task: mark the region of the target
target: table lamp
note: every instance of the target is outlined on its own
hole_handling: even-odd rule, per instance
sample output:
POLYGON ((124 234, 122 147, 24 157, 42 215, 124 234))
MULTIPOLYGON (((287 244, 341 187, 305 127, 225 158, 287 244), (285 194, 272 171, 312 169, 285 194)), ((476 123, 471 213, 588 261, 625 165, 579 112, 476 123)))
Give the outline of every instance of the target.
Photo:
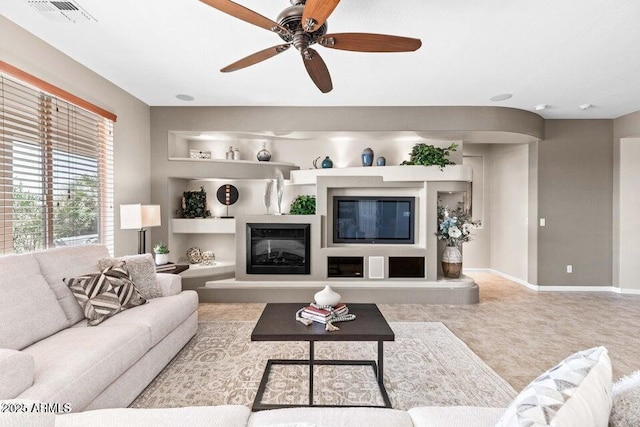
POLYGON ((145 227, 153 227, 161 225, 161 218, 160 205, 125 204, 127 205, 120 205, 120 221, 121 229, 138 229, 138 254, 146 253, 146 231, 145 227))

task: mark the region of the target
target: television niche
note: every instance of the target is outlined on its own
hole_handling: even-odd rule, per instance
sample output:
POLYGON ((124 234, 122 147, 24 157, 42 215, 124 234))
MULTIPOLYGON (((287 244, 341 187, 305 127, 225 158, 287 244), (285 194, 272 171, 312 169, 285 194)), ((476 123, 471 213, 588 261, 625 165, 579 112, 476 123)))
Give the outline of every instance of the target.
POLYGON ((414 244, 415 201, 415 197, 373 197, 333 196, 333 243, 383 244, 414 244))

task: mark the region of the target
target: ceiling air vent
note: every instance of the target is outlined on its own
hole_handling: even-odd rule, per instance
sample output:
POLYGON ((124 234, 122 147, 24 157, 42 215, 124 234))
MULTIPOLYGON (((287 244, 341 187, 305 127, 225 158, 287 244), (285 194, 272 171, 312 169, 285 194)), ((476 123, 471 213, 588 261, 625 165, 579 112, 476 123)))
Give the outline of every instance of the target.
POLYGON ((74 0, 68 1, 56 1, 34 0, 29 0, 28 2, 33 8, 52 21, 61 22, 71 22, 76 23, 92 21, 96 22, 98 21, 85 10, 74 0))

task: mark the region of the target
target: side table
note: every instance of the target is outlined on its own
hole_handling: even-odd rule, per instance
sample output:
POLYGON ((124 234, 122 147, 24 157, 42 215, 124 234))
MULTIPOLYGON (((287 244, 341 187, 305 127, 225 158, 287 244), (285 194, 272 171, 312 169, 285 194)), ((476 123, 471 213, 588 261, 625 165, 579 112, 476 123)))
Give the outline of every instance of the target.
POLYGON ((189 269, 189 265, 187 264, 175 264, 170 262, 170 263, 162 265, 157 265, 156 268, 156 272, 158 273, 179 274, 189 269))

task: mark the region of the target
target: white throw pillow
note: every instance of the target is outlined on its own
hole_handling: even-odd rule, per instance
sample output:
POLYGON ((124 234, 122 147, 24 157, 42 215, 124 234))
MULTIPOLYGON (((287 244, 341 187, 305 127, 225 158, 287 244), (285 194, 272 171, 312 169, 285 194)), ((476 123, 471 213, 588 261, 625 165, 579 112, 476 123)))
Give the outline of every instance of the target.
POLYGON ((501 427, 518 427, 522 426, 533 427, 551 426, 572 427, 607 427, 611 408, 612 368, 606 347, 597 347, 573 354, 537 378, 524 389, 510 405, 496 426, 501 427))
POLYGON ((627 427, 640 426, 640 371, 636 371, 629 376, 620 379, 612 386, 613 405, 609 422, 610 427, 627 427))

